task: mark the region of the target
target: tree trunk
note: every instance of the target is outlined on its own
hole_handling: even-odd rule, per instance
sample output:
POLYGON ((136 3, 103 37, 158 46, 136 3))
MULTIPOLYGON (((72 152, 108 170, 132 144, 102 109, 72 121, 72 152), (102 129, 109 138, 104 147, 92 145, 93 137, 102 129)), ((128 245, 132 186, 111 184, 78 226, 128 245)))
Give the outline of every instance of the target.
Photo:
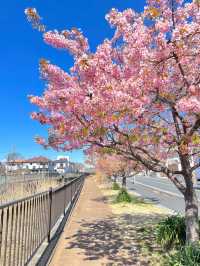
POLYGON ((126 188, 126 176, 123 175, 122 178, 122 188, 126 188))
POLYGON ((186 233, 186 242, 189 243, 194 243, 199 241, 199 231, 198 212, 198 202, 197 198, 196 193, 193 186, 192 177, 191 178, 188 183, 187 181, 186 187, 185 198, 185 213, 186 233))

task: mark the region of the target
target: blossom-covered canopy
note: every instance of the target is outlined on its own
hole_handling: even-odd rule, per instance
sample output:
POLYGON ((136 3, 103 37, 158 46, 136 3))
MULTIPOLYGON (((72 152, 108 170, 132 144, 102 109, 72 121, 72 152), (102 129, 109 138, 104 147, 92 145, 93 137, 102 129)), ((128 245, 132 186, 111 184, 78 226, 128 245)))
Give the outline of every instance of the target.
MULTIPOLYGON (((44 41, 53 47, 69 51, 74 56, 74 65, 68 73, 59 67, 46 60, 41 60, 40 67, 42 77, 47 81, 47 86, 42 97, 30 96, 31 102, 39 106, 40 111, 32 114, 32 118, 39 120, 43 124, 47 124, 51 126, 48 140, 38 137, 38 142, 45 145, 64 150, 68 150, 85 146, 90 148, 95 145, 102 148, 106 152, 115 152, 128 158, 140 161, 143 165, 154 171, 161 171, 168 175, 182 174, 185 169, 178 171, 173 171, 166 167, 166 159, 170 156, 179 156, 182 163, 186 160, 182 167, 194 171, 200 164, 192 165, 191 158, 198 158, 200 150, 200 137, 199 133, 200 121, 200 7, 200 1, 166 0, 148 0, 143 12, 140 14, 131 9, 120 12, 113 8, 106 18, 115 31, 112 39, 107 39, 99 45, 94 53, 91 52, 87 40, 79 29, 65 30, 61 32, 51 31, 44 32, 44 41)), ((30 9, 26 11, 30 20, 41 27, 38 18, 31 15, 30 9)), ((183 189, 180 183, 178 188, 183 189)))

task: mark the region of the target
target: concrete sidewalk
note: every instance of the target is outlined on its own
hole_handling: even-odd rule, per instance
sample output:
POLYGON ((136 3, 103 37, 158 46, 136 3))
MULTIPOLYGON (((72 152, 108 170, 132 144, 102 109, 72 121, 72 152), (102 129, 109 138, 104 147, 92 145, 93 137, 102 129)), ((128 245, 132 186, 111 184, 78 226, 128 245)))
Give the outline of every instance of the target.
MULTIPOLYGON (((112 219, 112 213, 111 209, 108 204, 104 200, 104 198, 93 177, 88 177, 85 182, 84 186, 79 199, 73 212, 68 222, 65 227, 60 239, 58 243, 50 265, 53 266, 80 266, 88 266, 107 265, 111 262, 106 255, 105 246, 104 248, 101 244, 94 247, 95 234, 101 231, 97 228, 101 226, 103 221, 108 219, 112 219)), ((103 241, 106 240, 106 231, 105 234, 101 236, 103 241)))

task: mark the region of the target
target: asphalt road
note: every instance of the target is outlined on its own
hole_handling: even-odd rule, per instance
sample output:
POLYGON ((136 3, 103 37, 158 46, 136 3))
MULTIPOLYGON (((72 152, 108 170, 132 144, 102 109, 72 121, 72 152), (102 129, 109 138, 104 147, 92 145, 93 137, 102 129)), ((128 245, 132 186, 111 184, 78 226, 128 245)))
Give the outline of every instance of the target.
MULTIPOLYGON (((135 177, 135 183, 133 183, 133 178, 128 178, 127 181, 127 189, 138 193, 143 197, 150 201, 151 201, 159 205, 161 205, 174 211, 181 214, 184 214, 184 200, 182 195, 175 186, 172 182, 165 178, 154 177, 148 176, 139 176, 135 177)), ((196 190, 199 200, 199 207, 200 205, 200 191, 196 190)))

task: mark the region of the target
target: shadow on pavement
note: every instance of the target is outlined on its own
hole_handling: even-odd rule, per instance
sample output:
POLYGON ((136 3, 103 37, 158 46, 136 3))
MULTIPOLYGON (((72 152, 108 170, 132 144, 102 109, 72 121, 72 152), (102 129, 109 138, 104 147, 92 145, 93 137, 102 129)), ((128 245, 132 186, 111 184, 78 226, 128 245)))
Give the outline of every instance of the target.
POLYGON ((104 259, 108 260, 110 263, 105 265, 140 265, 144 266, 149 265, 149 256, 142 256, 144 249, 150 254, 152 250, 160 252, 159 248, 155 245, 153 226, 156 222, 162 218, 161 215, 151 215, 141 214, 133 215, 128 214, 124 215, 120 215, 114 218, 110 217, 104 220, 97 220, 89 222, 82 220, 80 223, 80 230, 75 234, 68 238, 68 244, 65 249, 78 248, 84 253, 86 261, 94 261, 104 259))
MULTIPOLYGON (((108 197, 106 196, 102 196, 100 197, 91 199, 92 201, 99 202, 107 202, 108 201, 108 197)), ((113 197, 109 197, 112 198, 113 200, 113 197)))

